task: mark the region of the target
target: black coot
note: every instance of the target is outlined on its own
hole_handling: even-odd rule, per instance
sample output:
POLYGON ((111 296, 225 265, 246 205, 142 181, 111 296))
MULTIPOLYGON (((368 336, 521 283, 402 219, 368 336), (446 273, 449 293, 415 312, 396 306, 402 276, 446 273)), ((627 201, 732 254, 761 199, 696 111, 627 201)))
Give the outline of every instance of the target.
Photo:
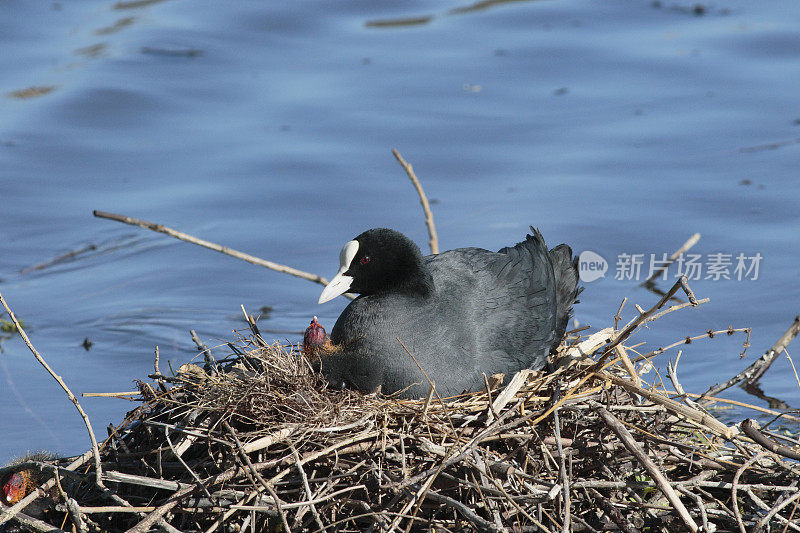
POLYGON ((442 396, 456 395, 465 390, 477 390, 484 386, 483 374, 505 373, 509 377, 522 368, 540 369, 545 366, 549 352, 561 341, 579 291, 577 265, 568 246, 563 244, 548 251, 541 234, 535 228, 522 243, 493 252, 477 248, 462 248, 423 258, 418 246, 399 232, 383 228, 368 230, 346 244, 340 254, 340 270, 318 299, 323 303, 345 292, 361 294, 341 314, 331 332, 332 349, 321 358, 321 369, 332 387, 346 387, 368 392, 397 393, 406 398, 425 397, 430 387, 420 367, 426 372, 442 396))

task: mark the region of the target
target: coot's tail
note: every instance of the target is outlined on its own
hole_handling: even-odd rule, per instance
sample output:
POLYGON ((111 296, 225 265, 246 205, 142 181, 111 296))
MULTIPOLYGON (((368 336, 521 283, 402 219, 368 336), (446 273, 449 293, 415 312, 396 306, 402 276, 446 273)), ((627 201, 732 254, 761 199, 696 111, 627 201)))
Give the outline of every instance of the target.
POLYGON ((549 251, 550 260, 553 266, 556 289, 556 302, 557 306, 556 325, 556 335, 552 350, 556 349, 563 338, 572 314, 572 305, 578 302, 577 297, 583 289, 578 286, 579 277, 578 268, 578 257, 573 258, 571 248, 565 244, 560 244, 549 251))

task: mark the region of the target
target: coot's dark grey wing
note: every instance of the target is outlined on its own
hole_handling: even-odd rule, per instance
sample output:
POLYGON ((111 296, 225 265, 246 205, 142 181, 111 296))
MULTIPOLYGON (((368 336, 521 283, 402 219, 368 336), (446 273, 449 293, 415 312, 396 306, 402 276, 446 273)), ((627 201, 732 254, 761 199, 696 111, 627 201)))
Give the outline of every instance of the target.
POLYGON ((526 240, 512 247, 507 247, 498 251, 489 270, 499 271, 498 279, 494 284, 488 283, 488 293, 496 300, 504 300, 499 312, 488 312, 486 319, 489 329, 505 335, 506 339, 496 335, 492 343, 519 359, 520 367, 541 368, 545 365, 550 348, 555 341, 558 313, 554 270, 543 238, 538 230, 531 228, 532 234, 526 236, 526 240))
POLYGON ((552 349, 557 348, 565 333, 572 314, 572 306, 578 302, 577 298, 583 288, 578 286, 579 275, 578 268, 578 257, 573 258, 571 248, 565 244, 561 244, 550 250, 549 255, 553 266, 556 289, 557 315, 555 340, 552 349))
POLYGON ((471 332, 474 336, 469 358, 462 363, 468 365, 471 358, 480 371, 489 374, 499 372, 512 373, 522 368, 540 368, 544 366, 551 347, 555 341, 558 310, 556 300, 556 287, 552 263, 542 236, 534 229, 533 234, 517 245, 494 252, 476 248, 462 248, 427 258, 437 286, 437 294, 446 293, 450 301, 444 300, 441 316, 454 315, 460 318, 458 329, 471 332), (461 306, 457 312, 450 311, 447 306, 461 306))

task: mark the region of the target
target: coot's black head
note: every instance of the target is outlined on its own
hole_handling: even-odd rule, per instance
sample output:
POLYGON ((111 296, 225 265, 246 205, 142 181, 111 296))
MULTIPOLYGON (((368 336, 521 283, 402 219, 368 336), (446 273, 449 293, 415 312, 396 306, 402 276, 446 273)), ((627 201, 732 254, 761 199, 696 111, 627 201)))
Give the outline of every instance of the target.
POLYGON ((419 247, 404 235, 391 229, 379 228, 367 230, 345 245, 340 253, 340 266, 339 271, 322 293, 318 303, 323 303, 345 292, 351 292, 367 295, 396 292, 412 295, 427 296, 433 289, 432 279, 426 268, 419 247))

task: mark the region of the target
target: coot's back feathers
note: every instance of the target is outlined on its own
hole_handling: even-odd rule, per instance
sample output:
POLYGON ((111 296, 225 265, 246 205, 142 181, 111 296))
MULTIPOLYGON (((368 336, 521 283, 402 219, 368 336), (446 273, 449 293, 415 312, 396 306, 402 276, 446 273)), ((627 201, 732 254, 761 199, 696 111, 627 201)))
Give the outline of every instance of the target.
POLYGON ((426 395, 429 386, 420 366, 435 383, 440 395, 455 395, 466 389, 476 390, 483 386, 483 374, 504 373, 509 376, 522 368, 542 368, 552 347, 559 343, 564 333, 577 292, 577 272, 569 247, 562 245, 549 252, 540 233, 532 228, 532 234, 519 244, 493 252, 477 248, 462 248, 423 258, 413 242, 395 231, 383 229, 368 230, 345 245, 338 274, 320 299, 324 301, 348 289, 363 295, 351 302, 338 319, 331 333, 331 340, 337 348, 336 354, 322 359, 322 370, 333 387, 346 386, 368 392, 379 389, 386 394, 399 392, 406 398, 426 395))
POLYGON ((572 258, 572 249, 567 244, 560 244, 548 252, 553 266, 556 290, 557 319, 555 343, 552 347, 553 351, 557 348, 567 329, 569 320, 572 316, 572 305, 580 302, 576 299, 584 288, 578 286, 579 275, 578 264, 579 257, 572 258))

